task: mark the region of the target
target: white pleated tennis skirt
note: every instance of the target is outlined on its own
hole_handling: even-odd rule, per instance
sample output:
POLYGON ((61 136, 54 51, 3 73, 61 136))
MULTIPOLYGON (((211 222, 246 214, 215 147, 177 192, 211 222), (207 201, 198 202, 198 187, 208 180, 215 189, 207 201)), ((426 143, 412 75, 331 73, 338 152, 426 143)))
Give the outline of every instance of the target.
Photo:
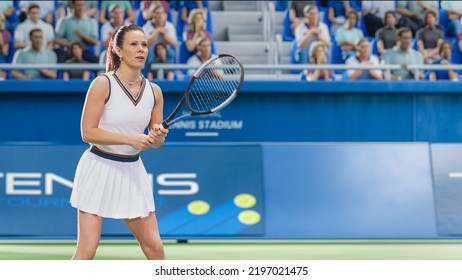
POLYGON ((122 219, 129 219, 141 217, 147 217, 149 213, 155 211, 152 181, 148 175, 140 157, 136 162, 122 162, 104 158, 93 153, 88 150, 83 153, 76 169, 74 180, 74 184, 70 200, 72 206, 82 211, 107 218, 122 219))

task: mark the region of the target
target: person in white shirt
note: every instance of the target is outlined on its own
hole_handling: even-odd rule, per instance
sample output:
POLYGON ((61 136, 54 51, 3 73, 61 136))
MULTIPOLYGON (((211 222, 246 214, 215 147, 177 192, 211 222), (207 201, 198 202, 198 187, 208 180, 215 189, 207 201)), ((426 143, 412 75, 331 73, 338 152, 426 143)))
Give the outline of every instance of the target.
POLYGON ((325 44, 329 49, 332 44, 329 29, 325 23, 319 21, 319 12, 317 6, 313 5, 311 6, 305 6, 304 11, 305 18, 304 19, 304 23, 299 25, 295 30, 294 34, 298 47, 298 63, 303 64, 308 63, 309 59, 309 50, 312 43, 319 41, 325 44))
POLYGON ((192 55, 187 61, 187 65, 190 66, 197 66, 197 68, 195 69, 190 69, 188 72, 188 76, 192 76, 197 69, 198 68, 205 62, 214 56, 211 51, 212 43, 208 37, 203 37, 198 39, 198 41, 196 49, 197 50, 196 54, 192 55))
POLYGON ((175 49, 178 44, 176 29, 173 23, 167 21, 167 16, 165 11, 162 5, 157 5, 153 11, 153 15, 152 20, 147 22, 142 28, 144 31, 148 39, 148 44, 150 56, 146 62, 150 64, 155 58, 152 54, 154 54, 154 45, 160 42, 163 42, 169 47, 167 56, 170 60, 173 56, 174 58, 175 49))
POLYGON ((100 32, 101 36, 101 40, 104 46, 104 48, 107 48, 110 39, 117 29, 118 30, 123 24, 124 26, 124 12, 122 8, 120 6, 116 5, 112 5, 109 9, 110 15, 110 21, 108 21, 101 26, 100 32))
POLYGON ((56 6, 55 5, 55 1, 44 1, 40 0, 40 1, 35 0, 27 1, 23 0, 19 1, 19 10, 23 13, 28 10, 28 7, 33 4, 38 5, 40 8, 39 18, 46 22, 50 24, 54 24, 54 14, 56 6))
POLYGON ((81 120, 81 129, 82 139, 91 145, 82 155, 75 171, 74 184, 70 200, 73 207, 78 209, 78 240, 73 259, 93 259, 99 246, 103 218, 122 219, 135 237, 147 259, 166 259, 156 217, 152 182, 140 157, 140 153, 150 148, 160 148, 164 143, 169 130, 162 127, 164 101, 161 88, 157 85, 148 81, 141 73, 148 52, 147 39, 142 29, 138 25, 121 26, 113 36, 108 47, 106 73, 95 78, 88 89, 81 120))
POLYGON ((14 47, 17 49, 22 49, 30 46, 31 44, 29 37, 30 31, 34 29, 38 29, 42 30, 43 38, 43 47, 49 50, 53 50, 55 44, 53 43, 55 36, 54 30, 52 25, 40 19, 40 7, 36 4, 31 4, 27 10, 27 19, 23 22, 18 25, 15 31, 14 36, 14 47))
POLYGON ((336 30, 335 38, 342 51, 342 57, 344 62, 351 56, 355 54, 355 45, 360 39, 364 37, 363 31, 361 29, 354 27, 359 20, 359 16, 357 12, 351 9, 347 14, 347 20, 346 24, 336 30))
MULTIPOLYGON (((379 66, 379 60, 377 56, 371 54, 371 44, 367 39, 363 38, 364 39, 360 39, 356 45, 357 52, 355 56, 352 56, 346 60, 346 65, 370 65, 379 66)), ((359 80, 370 79, 383 80, 383 74, 381 70, 377 69, 352 69, 347 71, 347 75, 349 80, 359 80)))

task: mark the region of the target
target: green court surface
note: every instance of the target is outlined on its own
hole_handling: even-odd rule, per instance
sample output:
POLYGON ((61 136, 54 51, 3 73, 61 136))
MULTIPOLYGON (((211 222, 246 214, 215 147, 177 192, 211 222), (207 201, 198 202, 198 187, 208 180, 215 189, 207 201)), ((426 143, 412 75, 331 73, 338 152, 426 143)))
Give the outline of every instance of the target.
MULTIPOLYGON (((167 258, 173 260, 306 260, 462 260, 462 240, 316 240, 307 241, 191 241, 187 243, 177 243, 169 240, 164 243, 167 258)), ((75 242, 69 241, 0 241, 0 260, 63 260, 70 259, 73 253, 75 242)), ((140 260, 145 259, 136 241, 102 241, 99 248, 95 259, 104 260, 140 260)))

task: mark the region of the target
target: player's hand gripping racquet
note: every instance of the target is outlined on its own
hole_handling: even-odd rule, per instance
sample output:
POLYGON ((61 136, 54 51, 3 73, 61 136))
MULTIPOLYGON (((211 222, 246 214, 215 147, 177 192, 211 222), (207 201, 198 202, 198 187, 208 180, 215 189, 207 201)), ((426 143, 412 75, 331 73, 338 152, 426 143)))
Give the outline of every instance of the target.
POLYGON ((193 116, 210 114, 218 111, 229 105, 237 95, 242 85, 244 77, 244 70, 242 65, 234 56, 226 54, 221 54, 210 59, 198 68, 192 77, 181 100, 169 117, 162 123, 163 127, 167 128, 176 122, 188 117, 193 116), (190 112, 181 116, 174 118, 181 108, 185 102, 190 112))

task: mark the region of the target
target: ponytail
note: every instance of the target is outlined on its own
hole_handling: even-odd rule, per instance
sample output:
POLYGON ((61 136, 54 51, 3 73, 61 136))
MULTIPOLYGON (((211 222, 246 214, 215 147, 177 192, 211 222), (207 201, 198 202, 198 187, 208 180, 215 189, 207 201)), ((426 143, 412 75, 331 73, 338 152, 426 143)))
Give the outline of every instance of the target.
POLYGON ((120 57, 117 54, 114 49, 115 49, 114 45, 113 38, 111 38, 107 51, 106 64, 106 72, 109 72, 119 68, 121 61, 120 57))

